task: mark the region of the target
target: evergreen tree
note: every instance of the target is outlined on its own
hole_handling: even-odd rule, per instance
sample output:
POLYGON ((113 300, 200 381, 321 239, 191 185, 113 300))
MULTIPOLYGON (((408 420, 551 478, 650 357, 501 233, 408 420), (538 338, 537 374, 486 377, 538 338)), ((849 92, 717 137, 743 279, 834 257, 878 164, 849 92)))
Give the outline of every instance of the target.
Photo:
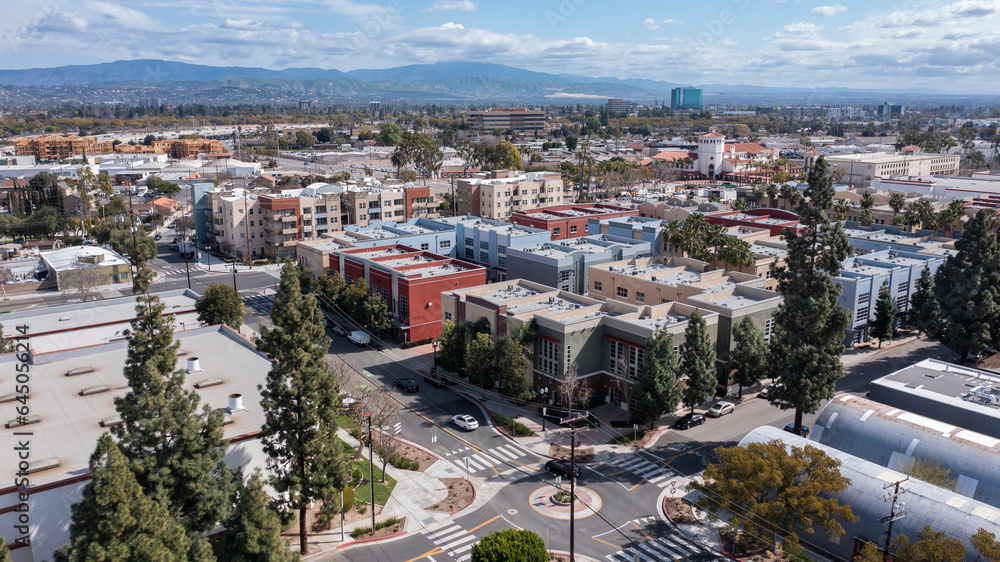
POLYGON ((936 333, 938 319, 940 315, 933 292, 933 278, 928 267, 925 267, 916 283, 914 292, 910 295, 910 306, 909 315, 910 321, 916 326, 918 330, 926 335, 931 336, 936 333))
POLYGON ((879 338, 879 350, 881 347, 883 340, 892 338, 895 334, 895 327, 894 322, 897 309, 892 299, 888 281, 884 281, 875 304, 875 317, 870 324, 872 336, 879 338))
POLYGON ((685 332, 685 341, 681 347, 679 372, 681 377, 686 379, 686 386, 683 390, 683 403, 694 412, 694 408, 713 395, 717 382, 715 371, 716 354, 705 322, 702 316, 696 311, 691 316, 685 332))
POLYGON ((636 423, 649 423, 651 430, 659 418, 676 410, 681 398, 681 391, 677 379, 677 362, 672 335, 665 330, 661 330, 647 337, 642 367, 632 391, 636 406, 631 415, 636 423))
POLYGON ((71 562, 105 560, 148 560, 179 561, 193 559, 190 555, 191 545, 184 528, 161 503, 148 496, 139 484, 130 468, 130 464, 109 434, 105 433, 100 437, 89 463, 92 478, 83 490, 81 501, 72 507, 72 523, 70 529, 71 547, 60 555, 71 562))
POLYGON ((524 347, 516 338, 509 335, 501 335, 494 338, 494 360, 495 370, 500 382, 500 394, 512 400, 526 400, 532 397, 532 381, 528 375, 527 368, 526 351, 524 347))
POLYGON ((824 157, 820 156, 809 172, 806 199, 800 208, 800 222, 804 227, 801 233, 786 228, 782 235, 789 249, 785 265, 774 270, 783 301, 775 315, 775 328, 770 345, 770 360, 773 375, 785 386, 769 400, 783 409, 795 409, 795 429, 801 429, 803 413, 815 412, 823 400, 833 397, 836 381, 844 375, 840 356, 844 350, 843 342, 850 319, 849 312, 837 302, 841 289, 831 278, 841 272, 841 262, 851 253, 851 246, 839 222, 831 223, 825 213, 833 203, 833 178, 824 157))
POLYGON ((300 559, 300 554, 289 551, 281 536, 281 526, 278 514, 270 508, 268 496, 264 489, 259 469, 238 487, 233 518, 228 522, 224 542, 224 554, 231 562, 292 562, 300 559))
POLYGON ((735 326, 733 333, 733 349, 730 354, 728 368, 733 372, 733 376, 739 387, 739 398, 742 398, 742 391, 745 386, 753 386, 766 376, 768 372, 768 352, 767 345, 760 330, 759 330, 748 315, 735 326))
POLYGON ((997 217, 992 212, 980 211, 967 222, 963 235, 955 244, 957 253, 948 257, 935 275, 933 291, 940 317, 932 336, 960 356, 963 365, 971 352, 990 347, 1000 340, 1000 244, 992 231, 997 217))
POLYGON ((6 546, 4 537, 0 537, 0 562, 12 562, 10 551, 6 546))
POLYGON ((225 324, 238 331, 242 324, 244 312, 244 306, 242 298, 236 290, 231 285, 224 283, 214 283, 206 288, 203 295, 195 302, 199 321, 207 325, 225 324))
POLYGON ((466 370, 471 383, 478 385, 485 390, 492 389, 495 385, 496 379, 493 361, 493 339, 489 333, 477 333, 470 340, 468 345, 466 370))
POLYGON ((165 306, 154 296, 145 295, 138 298, 135 317, 128 333, 128 353, 124 370, 130 389, 126 395, 113 401, 123 423, 112 428, 122 453, 129 460, 136 479, 146 493, 163 504, 182 521, 188 532, 197 535, 214 528, 227 517, 233 491, 232 475, 222 462, 226 447, 222 432, 223 414, 206 405, 199 410, 199 397, 196 392, 184 389, 184 370, 175 370, 179 343, 174 341, 169 319, 163 315, 165 306))
POLYGON ((391 330, 394 326, 393 317, 387 302, 377 293, 372 293, 365 301, 363 306, 364 328, 377 336, 380 336, 391 330))
POLYGON ((343 454, 336 433, 339 408, 337 381, 324 359, 330 343, 322 323, 323 315, 318 309, 315 295, 302 295, 295 265, 285 263, 278 293, 272 308, 273 328, 262 328, 257 347, 274 361, 265 386, 260 387, 265 420, 262 430, 262 444, 270 474, 270 484, 283 499, 286 506, 299 512, 300 551, 305 554, 307 550, 306 512, 313 500, 331 496, 344 487, 345 473, 343 454))

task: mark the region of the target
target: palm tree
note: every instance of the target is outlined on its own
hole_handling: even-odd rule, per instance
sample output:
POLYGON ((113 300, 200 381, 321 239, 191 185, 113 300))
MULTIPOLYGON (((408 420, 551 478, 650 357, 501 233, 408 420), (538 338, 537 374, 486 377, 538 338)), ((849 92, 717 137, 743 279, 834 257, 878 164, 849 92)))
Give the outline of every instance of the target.
POLYGON ((786 202, 789 210, 793 210, 801 195, 797 187, 786 184, 782 184, 780 187, 780 192, 781 196, 786 202))
POLYGON ((896 216, 905 206, 905 195, 901 192, 892 192, 889 198, 888 204, 893 211, 894 220, 896 216))
POLYGON ((744 211, 748 209, 749 205, 745 199, 737 198, 731 205, 731 209, 738 211, 744 211))
POLYGON ((752 188, 752 193, 755 199, 757 206, 760 206, 767 192, 763 186, 756 186, 752 188))
POLYGON ((862 194, 860 204, 862 209, 867 210, 871 210, 874 206, 875 202, 874 198, 870 192, 866 192, 862 194))
POLYGON ((751 249, 751 244, 744 240, 731 236, 723 236, 716 247, 716 258, 736 268, 752 265, 755 261, 755 255, 751 249))
POLYGON ((851 207, 850 203, 846 199, 838 199, 834 202, 833 209, 836 214, 838 222, 839 221, 845 220, 848 212, 850 211, 851 207))
POLYGON ((777 205, 777 197, 779 193, 779 189, 777 185, 773 183, 769 183, 765 190, 767 194, 770 199, 770 207, 775 208, 777 205))
POLYGON ((915 224, 919 223, 922 229, 927 230, 934 230, 935 225, 937 218, 933 205, 928 201, 924 200, 920 200, 910 204, 909 211, 912 211, 915 224))

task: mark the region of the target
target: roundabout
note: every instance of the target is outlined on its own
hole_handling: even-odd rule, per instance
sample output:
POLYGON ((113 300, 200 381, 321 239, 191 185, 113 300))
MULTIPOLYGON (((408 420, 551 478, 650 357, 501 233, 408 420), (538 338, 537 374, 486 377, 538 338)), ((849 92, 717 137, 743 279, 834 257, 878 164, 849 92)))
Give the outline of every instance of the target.
MULTIPOLYGON (((529 497, 529 503, 534 510, 540 514, 550 518, 566 520, 570 520, 570 502, 559 501, 555 496, 562 491, 551 486, 544 486, 533 491, 529 497)), ((597 493, 590 489, 582 486, 575 487, 576 497, 574 504, 574 519, 588 518, 602 508, 602 499, 597 493)))

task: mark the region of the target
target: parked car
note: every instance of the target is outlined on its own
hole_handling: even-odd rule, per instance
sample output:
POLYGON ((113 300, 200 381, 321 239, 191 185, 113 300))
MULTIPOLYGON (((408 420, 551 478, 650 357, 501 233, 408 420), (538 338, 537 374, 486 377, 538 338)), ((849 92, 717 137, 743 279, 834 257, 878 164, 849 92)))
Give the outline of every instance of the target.
POLYGON ((414 380, 407 378, 397 378, 394 383, 395 387, 399 388, 407 392, 415 392, 419 390, 418 384, 414 380))
POLYGON ((334 334, 343 337, 349 336, 350 332, 344 327, 334 323, 331 328, 331 330, 334 334))
POLYGON ((810 431, 810 427, 805 425, 801 425, 800 431, 796 432, 794 422, 789 424, 784 427, 784 431, 804 437, 808 438, 810 431))
POLYGON ((160 241, 163 238, 161 234, 157 234, 154 236, 154 240, 156 241, 160 241))
POLYGON ((688 413, 676 421, 674 425, 675 429, 686 429, 703 424, 707 418, 702 414, 692 413, 688 413))
POLYGON ((473 431, 479 427, 478 421, 470 415, 462 414, 452 416, 452 423, 466 431, 473 431))
POLYGON ((550 460, 545 465, 546 470, 558 476, 565 478, 569 478, 572 472, 574 477, 580 477, 580 468, 578 465, 574 467, 572 465, 569 461, 563 460, 550 460), (575 472, 570 470, 575 467, 575 472))
POLYGON ((348 337, 348 340, 358 346, 364 346, 370 344, 371 340, 370 336, 366 332, 362 331, 352 331, 348 337))
POLYGON ((730 414, 735 411, 735 406, 733 403, 724 401, 719 401, 708 410, 707 415, 711 417, 720 417, 724 415, 730 414))
POLYGON ((432 373, 428 375, 424 376, 424 380, 429 383, 439 388, 444 387, 448 385, 447 379, 441 375, 432 373))
POLYGON ((179 245, 175 243, 168 245, 168 250, 171 251, 175 251, 179 250, 179 245))
POLYGON ((774 383, 766 386, 760 391, 759 396, 764 399, 768 399, 774 396, 776 392, 780 391, 784 386, 780 383, 774 383))

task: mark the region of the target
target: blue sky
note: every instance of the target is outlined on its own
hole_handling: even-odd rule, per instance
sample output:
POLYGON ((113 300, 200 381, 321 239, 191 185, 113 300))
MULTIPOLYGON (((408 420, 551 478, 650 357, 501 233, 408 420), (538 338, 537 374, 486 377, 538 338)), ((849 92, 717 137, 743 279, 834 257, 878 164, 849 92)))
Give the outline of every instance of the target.
POLYGON ((377 0, 152 0, 113 2, 104 0, 43 0, 33 3, 7 1, 0 27, 0 68, 30 68, 150 58, 214 65, 335 68, 345 70, 448 61, 494 62, 547 72, 654 79, 693 84, 725 83, 770 86, 883 88, 995 94, 1000 80, 1000 0, 902 0, 891 2, 842 0, 827 3, 792 0, 639 1, 613 2, 593 0, 377 0))

